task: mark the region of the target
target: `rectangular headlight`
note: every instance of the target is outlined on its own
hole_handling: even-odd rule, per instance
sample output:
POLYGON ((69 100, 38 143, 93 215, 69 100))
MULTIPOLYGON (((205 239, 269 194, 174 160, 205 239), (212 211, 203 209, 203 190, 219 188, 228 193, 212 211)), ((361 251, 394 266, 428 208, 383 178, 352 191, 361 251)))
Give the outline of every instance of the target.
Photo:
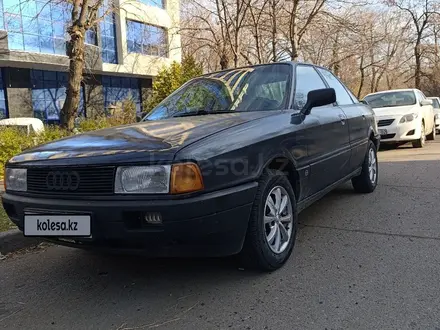
POLYGON ((5 177, 5 185, 7 190, 11 191, 15 191, 26 192, 27 190, 27 169, 6 168, 5 177))
POLYGON ((117 168, 115 182, 115 193, 120 194, 164 194, 169 192, 171 165, 159 165, 157 166, 126 166, 117 168))

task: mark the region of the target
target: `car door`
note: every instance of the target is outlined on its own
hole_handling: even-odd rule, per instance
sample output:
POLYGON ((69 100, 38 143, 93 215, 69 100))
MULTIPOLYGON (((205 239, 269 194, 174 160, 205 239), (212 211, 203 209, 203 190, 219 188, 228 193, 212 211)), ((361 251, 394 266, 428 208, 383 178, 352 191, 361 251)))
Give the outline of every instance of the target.
POLYGON ((350 163, 350 172, 354 171, 360 167, 365 157, 367 151, 369 135, 369 124, 370 120, 368 120, 367 116, 372 116, 372 114, 368 114, 366 106, 358 102, 358 100, 353 96, 351 96, 346 87, 330 72, 322 68, 318 68, 318 72, 322 75, 324 79, 330 87, 335 89, 336 94, 337 104, 343 111, 347 117, 351 150, 350 163))
MULTIPOLYGON (((425 130, 426 134, 430 134, 432 132, 434 125, 434 113, 433 106, 429 105, 422 106, 421 104, 423 115, 424 120, 425 118, 425 130)), ((418 97, 420 102, 423 100, 427 100, 427 98, 424 94, 424 93, 417 89, 416 93, 418 97)))
MULTIPOLYGON (((310 165, 310 172, 308 178, 308 184, 303 196, 308 197, 320 191, 347 175, 347 168, 349 164, 350 151, 348 125, 346 116, 340 107, 333 105, 328 105, 326 106, 313 108, 310 114, 305 117, 303 122, 304 132, 307 142, 307 160, 310 165)), ((310 91, 327 87, 321 77, 313 66, 307 65, 296 65, 296 79, 294 99, 294 109, 301 110, 307 102, 307 96, 310 91)))

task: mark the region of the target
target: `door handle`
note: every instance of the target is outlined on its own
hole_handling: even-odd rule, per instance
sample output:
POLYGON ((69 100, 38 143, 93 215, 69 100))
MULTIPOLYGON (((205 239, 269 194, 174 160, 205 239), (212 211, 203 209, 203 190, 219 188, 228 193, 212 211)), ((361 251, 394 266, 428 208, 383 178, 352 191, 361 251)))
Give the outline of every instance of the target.
POLYGON ((346 119, 346 117, 344 115, 340 114, 339 113, 339 117, 342 125, 345 125, 346 119))

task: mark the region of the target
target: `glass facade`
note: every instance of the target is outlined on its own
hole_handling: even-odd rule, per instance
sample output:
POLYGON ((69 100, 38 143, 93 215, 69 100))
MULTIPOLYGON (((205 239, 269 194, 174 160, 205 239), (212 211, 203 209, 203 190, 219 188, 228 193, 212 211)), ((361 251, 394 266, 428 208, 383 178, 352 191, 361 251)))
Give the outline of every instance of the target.
MULTIPOLYGON (((0 29, 6 30, 8 34, 8 47, 12 50, 47 54, 66 55, 66 42, 69 38, 66 29, 71 19, 72 2, 56 0, 0 0, 0 29)), ((38 70, 31 69, 29 82, 29 70, 26 69, 26 76, 20 80, 20 84, 30 87, 31 91, 34 116, 49 124, 59 124, 59 113, 66 99, 66 89, 68 77, 67 72, 61 72, 38 70)), ((128 52, 161 57, 168 57, 168 31, 163 28, 141 23, 136 21, 126 20, 128 52)), ((136 78, 108 76, 102 76, 102 83, 104 104, 106 109, 114 105, 120 105, 123 100, 132 99, 136 105, 136 109, 138 113, 142 111, 141 80, 136 78)), ((104 63, 118 63, 116 19, 120 19, 112 13, 107 15, 92 29, 86 32, 85 43, 99 46, 104 63)), ((3 79, 7 72, 8 68, 0 69, 0 119, 8 117, 6 85, 3 79)), ((165 9, 165 0, 136 0, 150 6, 165 9)), ((85 114, 85 93, 83 85, 81 89, 81 96, 80 113, 85 114)), ((103 0, 103 6, 100 10, 98 16, 103 15, 105 8, 109 7, 114 0, 103 0)), ((17 111, 12 103, 13 113, 17 111)))
POLYGON ((102 58, 103 62, 108 63, 112 63, 117 64, 117 46, 116 39, 115 18, 115 14, 108 14, 100 24, 101 34, 101 38, 102 58))
POLYGON ((139 80, 135 78, 131 78, 110 76, 102 76, 102 82, 104 94, 104 101, 105 109, 108 109, 110 106, 115 105, 119 102, 127 99, 131 99, 136 105, 136 111, 137 113, 141 112, 141 98, 140 91, 139 80))
MULTIPOLYGON (((10 50, 19 50, 52 54, 66 55, 66 41, 69 37, 66 31, 66 27, 71 17, 71 6, 68 2, 56 1, 57 2, 28 0, 29 1, 11 0, 0 0, 0 27, 8 31, 8 45, 10 50)), ((99 24, 102 31, 102 53, 104 62, 113 63, 117 63, 116 52, 116 47, 114 14, 106 16, 104 20, 99 24)), ((87 31, 85 37, 86 44, 98 45, 96 28, 87 31)))
POLYGON ((157 7, 164 9, 165 7, 165 0, 138 0, 141 2, 145 4, 150 6, 157 7))
POLYGON ((3 73, 1 67, 0 69, 0 119, 3 119, 8 117, 8 114, 6 104, 5 90, 3 77, 3 73))
MULTIPOLYGON (((66 87, 68 78, 68 74, 64 72, 46 71, 38 70, 31 70, 32 98, 34 116, 49 124, 55 124, 59 123, 59 113, 64 104, 66 97, 66 87)), ((84 114, 84 93, 82 87, 81 92, 81 99, 79 109, 80 115, 84 114)))
MULTIPOLYGON (((66 39, 69 37, 66 33, 66 25, 70 18, 71 12, 71 5, 66 2, 36 1, 32 0, 26 1, 14 0, 0 0, 1 14, 0 23, 3 28, 8 31, 8 41, 9 49, 14 50, 20 50, 32 52, 66 55, 66 39)), ((96 44, 96 31, 91 30, 86 33, 86 43, 96 44)))
POLYGON ((167 57, 168 55, 167 30, 163 28, 141 23, 136 21, 127 20, 127 47, 129 53, 138 53, 152 56, 167 57))

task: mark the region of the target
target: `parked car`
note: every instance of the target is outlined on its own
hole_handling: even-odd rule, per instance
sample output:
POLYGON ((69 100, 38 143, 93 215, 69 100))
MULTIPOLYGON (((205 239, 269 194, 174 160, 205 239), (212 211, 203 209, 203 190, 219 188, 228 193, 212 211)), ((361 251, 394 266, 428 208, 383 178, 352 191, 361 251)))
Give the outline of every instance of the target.
POLYGON ((359 102, 331 72, 316 66, 289 62, 247 67, 209 74, 192 80, 170 95, 139 123, 82 134, 46 144, 12 158, 6 165, 6 193, 3 197, 3 205, 10 218, 28 236, 39 236, 67 246, 141 251, 152 256, 222 256, 240 254, 245 262, 264 270, 273 270, 282 266, 292 253, 297 230, 297 214, 343 182, 351 180, 356 192, 367 193, 374 191, 378 180, 378 166, 376 153, 380 140, 371 108, 359 102))
POLYGON ((434 114, 432 103, 420 90, 414 89, 404 89, 400 90, 393 90, 370 94, 365 97, 365 101, 372 107, 376 117, 382 143, 394 144, 396 145, 411 142, 414 148, 422 148, 425 144, 426 139, 430 140, 434 140, 436 136, 436 132, 434 114))
POLYGON ((35 134, 39 134, 43 132, 44 132, 44 125, 43 123, 40 119, 36 118, 28 118, 22 117, 24 118, 12 118, 4 119, 0 120, 0 128, 5 127, 12 127, 21 130, 26 134, 28 135, 35 134))
POLYGON ((433 101, 433 105, 435 118, 436 132, 438 133, 440 130, 440 97, 430 97, 427 99, 431 99, 433 101))

